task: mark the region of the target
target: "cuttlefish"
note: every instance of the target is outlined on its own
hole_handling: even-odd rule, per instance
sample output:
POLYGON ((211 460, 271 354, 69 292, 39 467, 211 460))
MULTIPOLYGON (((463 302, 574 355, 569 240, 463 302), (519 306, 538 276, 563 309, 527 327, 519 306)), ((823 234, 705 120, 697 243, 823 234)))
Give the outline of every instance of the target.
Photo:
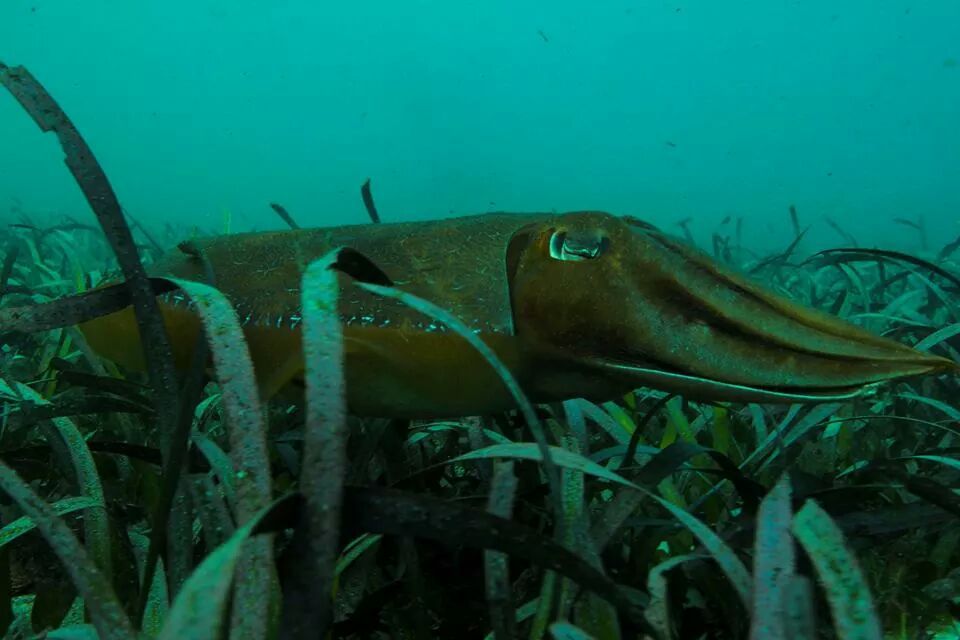
MULTIPOLYGON (((302 383, 304 364, 301 337, 301 274, 311 261, 338 247, 349 247, 368 257, 400 288, 446 309, 468 325, 500 358, 533 402, 550 402, 579 397, 605 401, 641 387, 661 389, 703 401, 812 402, 850 398, 885 380, 958 369, 953 361, 919 351, 778 295, 668 234, 632 218, 590 211, 559 214, 485 214, 444 220, 251 233, 205 238, 194 242, 214 272, 216 286, 229 298, 242 324, 263 398, 302 383)), ((513 398, 494 370, 463 337, 396 300, 377 296, 341 276, 340 314, 343 330, 348 410, 360 416, 431 418, 489 414, 514 408, 513 398)), ((102 355, 132 369, 144 369, 137 325, 131 307, 80 325, 90 345, 102 355)), ((199 317, 183 291, 162 294, 159 301, 178 367, 186 368, 200 328, 199 317)), ((198 254, 174 250, 149 268, 152 274, 204 281, 206 270, 198 254)))

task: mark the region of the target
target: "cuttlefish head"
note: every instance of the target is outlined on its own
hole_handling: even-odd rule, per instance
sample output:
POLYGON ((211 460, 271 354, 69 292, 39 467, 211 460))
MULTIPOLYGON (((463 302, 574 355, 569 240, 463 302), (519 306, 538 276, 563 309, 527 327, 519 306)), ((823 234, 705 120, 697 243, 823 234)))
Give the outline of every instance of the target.
POLYGON ((849 398, 882 381, 959 368, 953 361, 921 352, 869 332, 839 318, 796 303, 761 286, 672 237, 642 223, 597 212, 564 214, 526 227, 513 236, 506 255, 515 333, 540 363, 529 383, 541 397, 600 396, 614 387, 625 391, 645 385, 703 400, 766 402, 807 402, 849 398))

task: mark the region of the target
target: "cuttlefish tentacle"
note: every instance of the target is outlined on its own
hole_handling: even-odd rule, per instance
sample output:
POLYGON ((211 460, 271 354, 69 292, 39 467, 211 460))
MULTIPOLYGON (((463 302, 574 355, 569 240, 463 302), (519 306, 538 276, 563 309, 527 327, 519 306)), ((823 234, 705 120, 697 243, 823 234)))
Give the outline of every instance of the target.
POLYGON ((761 287, 709 258, 704 254, 665 236, 658 237, 651 235, 669 250, 677 253, 688 264, 681 277, 690 281, 689 293, 704 310, 708 309, 733 328, 754 335, 780 347, 833 357, 849 356, 854 359, 901 360, 905 355, 915 357, 917 353, 905 345, 884 338, 834 316, 809 307, 802 306, 761 287))
MULTIPOLYGON (((262 394, 267 398, 300 379, 304 367, 300 329, 300 279, 306 264, 337 247, 350 247, 373 260, 401 288, 441 306, 465 322, 496 352, 535 402, 580 397, 604 400, 639 386, 652 386, 702 399, 748 401, 812 401, 853 397, 870 383, 957 368, 952 361, 915 350, 779 296, 657 229, 595 211, 563 214, 489 214, 431 222, 370 225, 225 236, 195 241, 216 275, 217 286, 233 302, 245 332, 262 394)), ((348 405, 357 415, 422 418, 484 414, 513 408, 513 400, 495 373, 462 338, 399 303, 356 288, 341 275, 340 317, 343 324, 348 405)), ((92 347, 133 370, 143 368, 136 322, 129 309, 80 325, 92 347)), ((201 324, 180 292, 159 298, 178 366, 185 367, 201 324)), ((193 256, 173 251, 150 270, 155 274, 203 280, 203 264, 193 256)))

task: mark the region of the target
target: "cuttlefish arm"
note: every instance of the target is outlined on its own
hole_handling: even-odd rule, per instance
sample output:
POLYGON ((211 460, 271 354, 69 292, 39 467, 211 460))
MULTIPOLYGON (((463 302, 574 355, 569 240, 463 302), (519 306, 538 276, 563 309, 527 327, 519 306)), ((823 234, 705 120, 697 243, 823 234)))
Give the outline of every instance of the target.
POLYGON ((759 285, 683 243, 652 228, 636 226, 607 214, 588 212, 564 215, 548 224, 533 225, 516 236, 508 261, 517 334, 538 350, 540 377, 532 383, 545 394, 563 397, 576 388, 601 395, 604 388, 632 389, 641 386, 660 388, 700 399, 767 402, 801 402, 851 398, 875 383, 903 377, 957 369, 957 364, 871 333, 837 317, 798 304, 759 285))
MULTIPOLYGON (((336 247, 350 246, 375 262, 399 287, 443 307, 465 322, 495 351, 534 402, 583 397, 604 400, 644 385, 703 399, 741 401, 816 401, 851 397, 875 382, 950 369, 956 364, 872 334, 838 318, 803 307, 774 294, 664 234, 603 213, 579 212, 566 214, 489 214, 432 222, 370 225, 225 236, 195 241, 214 271, 217 287, 230 299, 242 324, 262 393, 266 398, 298 382, 304 369, 301 338, 300 281, 305 265, 336 247)), ((513 408, 511 396, 492 369, 461 337, 397 302, 361 290, 342 277, 340 314, 344 329, 348 407, 356 415, 419 418, 488 414, 513 408)), ((133 369, 143 369, 137 326, 128 309, 80 326, 94 349, 133 369)), ((159 299, 179 367, 186 367, 201 324, 183 293, 174 291, 159 299)), ((203 281, 204 269, 195 256, 175 251, 152 267, 152 273, 203 281)))

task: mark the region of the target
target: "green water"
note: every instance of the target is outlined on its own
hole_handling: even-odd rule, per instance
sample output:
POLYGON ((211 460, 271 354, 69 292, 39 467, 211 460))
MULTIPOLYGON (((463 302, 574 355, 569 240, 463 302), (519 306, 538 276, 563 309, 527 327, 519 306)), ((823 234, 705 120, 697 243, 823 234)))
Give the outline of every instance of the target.
MULTIPOLYGON (((28 66, 68 110, 102 161, 127 209, 142 219, 221 228, 227 211, 235 229, 283 227, 266 203, 280 201, 306 226, 366 221, 357 189, 370 176, 385 220, 409 220, 494 210, 602 209, 640 216, 666 226, 688 217, 698 238, 706 239, 725 215, 744 217, 744 243, 759 247, 791 239, 786 207, 794 203, 810 230, 811 247, 843 243, 823 219, 829 216, 865 244, 915 249, 917 234, 892 219, 924 217, 934 246, 960 234, 960 66, 960 4, 953 0, 742 1, 448 2, 165 1, 153 2, 7 0, 0 15, 0 61, 28 66)), ((7 94, 0 95, 0 217, 13 205, 36 214, 88 214, 52 137, 42 136, 7 94)))

